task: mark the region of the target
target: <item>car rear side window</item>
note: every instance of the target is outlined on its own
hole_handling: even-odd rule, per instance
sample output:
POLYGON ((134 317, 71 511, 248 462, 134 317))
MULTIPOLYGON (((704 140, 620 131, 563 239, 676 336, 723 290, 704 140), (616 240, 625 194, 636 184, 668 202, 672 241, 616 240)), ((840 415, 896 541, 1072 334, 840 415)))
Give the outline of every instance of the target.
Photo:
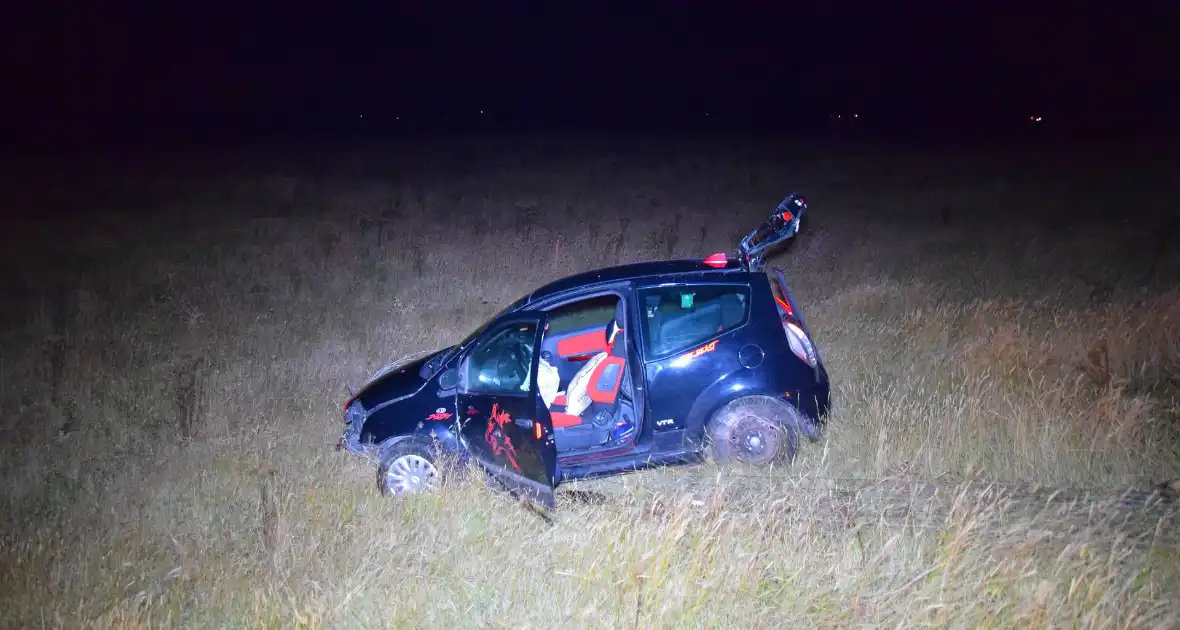
POLYGON ((647 359, 658 359, 687 350, 725 332, 741 326, 749 319, 750 288, 743 285, 687 285, 645 289, 640 292, 644 309, 644 326, 643 335, 647 359))

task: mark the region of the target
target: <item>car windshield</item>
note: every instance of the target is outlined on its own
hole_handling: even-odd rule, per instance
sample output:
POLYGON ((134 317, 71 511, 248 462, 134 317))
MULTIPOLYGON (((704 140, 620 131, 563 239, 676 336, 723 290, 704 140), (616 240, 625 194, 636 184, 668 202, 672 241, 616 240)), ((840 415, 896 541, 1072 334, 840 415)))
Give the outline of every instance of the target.
POLYGON ((485 332, 491 323, 497 320, 504 315, 517 309, 524 304, 528 297, 527 294, 513 302, 504 308, 492 317, 487 320, 473 331, 458 344, 452 347, 448 353, 444 361, 440 361, 440 365, 444 364, 452 358, 457 352, 471 344, 478 337, 485 332))

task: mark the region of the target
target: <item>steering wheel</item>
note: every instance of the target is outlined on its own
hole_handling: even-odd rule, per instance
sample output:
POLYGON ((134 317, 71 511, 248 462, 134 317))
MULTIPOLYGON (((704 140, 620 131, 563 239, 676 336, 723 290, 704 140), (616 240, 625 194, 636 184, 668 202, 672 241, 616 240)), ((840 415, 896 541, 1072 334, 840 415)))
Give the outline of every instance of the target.
POLYGON ((507 383, 514 387, 521 385, 529 371, 526 362, 531 353, 526 352, 526 345, 518 341, 510 350, 497 356, 496 362, 497 386, 503 386, 507 383))

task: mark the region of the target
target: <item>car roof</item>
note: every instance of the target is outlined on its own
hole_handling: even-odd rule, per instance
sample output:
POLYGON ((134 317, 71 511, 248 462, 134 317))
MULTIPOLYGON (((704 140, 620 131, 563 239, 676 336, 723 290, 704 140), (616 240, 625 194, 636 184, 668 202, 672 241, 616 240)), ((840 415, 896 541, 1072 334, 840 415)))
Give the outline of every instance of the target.
POLYGON ((735 274, 746 273, 738 260, 730 258, 724 267, 715 267, 705 264, 703 259, 666 260, 635 263, 602 268, 568 276, 557 280, 538 288, 529 295, 524 304, 530 304, 573 289, 617 282, 646 280, 674 282, 719 280, 725 278, 732 279, 735 274))

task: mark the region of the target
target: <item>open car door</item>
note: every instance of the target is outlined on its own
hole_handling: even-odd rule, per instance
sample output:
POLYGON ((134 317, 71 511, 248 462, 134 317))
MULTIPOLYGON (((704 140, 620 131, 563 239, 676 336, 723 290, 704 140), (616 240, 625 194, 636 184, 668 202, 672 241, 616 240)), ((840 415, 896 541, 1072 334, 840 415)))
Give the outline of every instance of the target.
POLYGON ((797 193, 792 193, 777 206, 774 213, 757 228, 745 237, 739 245, 739 253, 743 266, 750 271, 759 271, 763 269, 765 257, 772 249, 788 240, 797 234, 801 225, 801 218, 807 207, 806 199, 797 193))
POLYGON ((459 438, 468 453, 487 471, 514 493, 553 508, 557 457, 552 423, 548 410, 537 395, 537 377, 541 338, 545 323, 545 314, 525 312, 512 315, 490 325, 474 344, 460 363, 457 402, 459 438))

